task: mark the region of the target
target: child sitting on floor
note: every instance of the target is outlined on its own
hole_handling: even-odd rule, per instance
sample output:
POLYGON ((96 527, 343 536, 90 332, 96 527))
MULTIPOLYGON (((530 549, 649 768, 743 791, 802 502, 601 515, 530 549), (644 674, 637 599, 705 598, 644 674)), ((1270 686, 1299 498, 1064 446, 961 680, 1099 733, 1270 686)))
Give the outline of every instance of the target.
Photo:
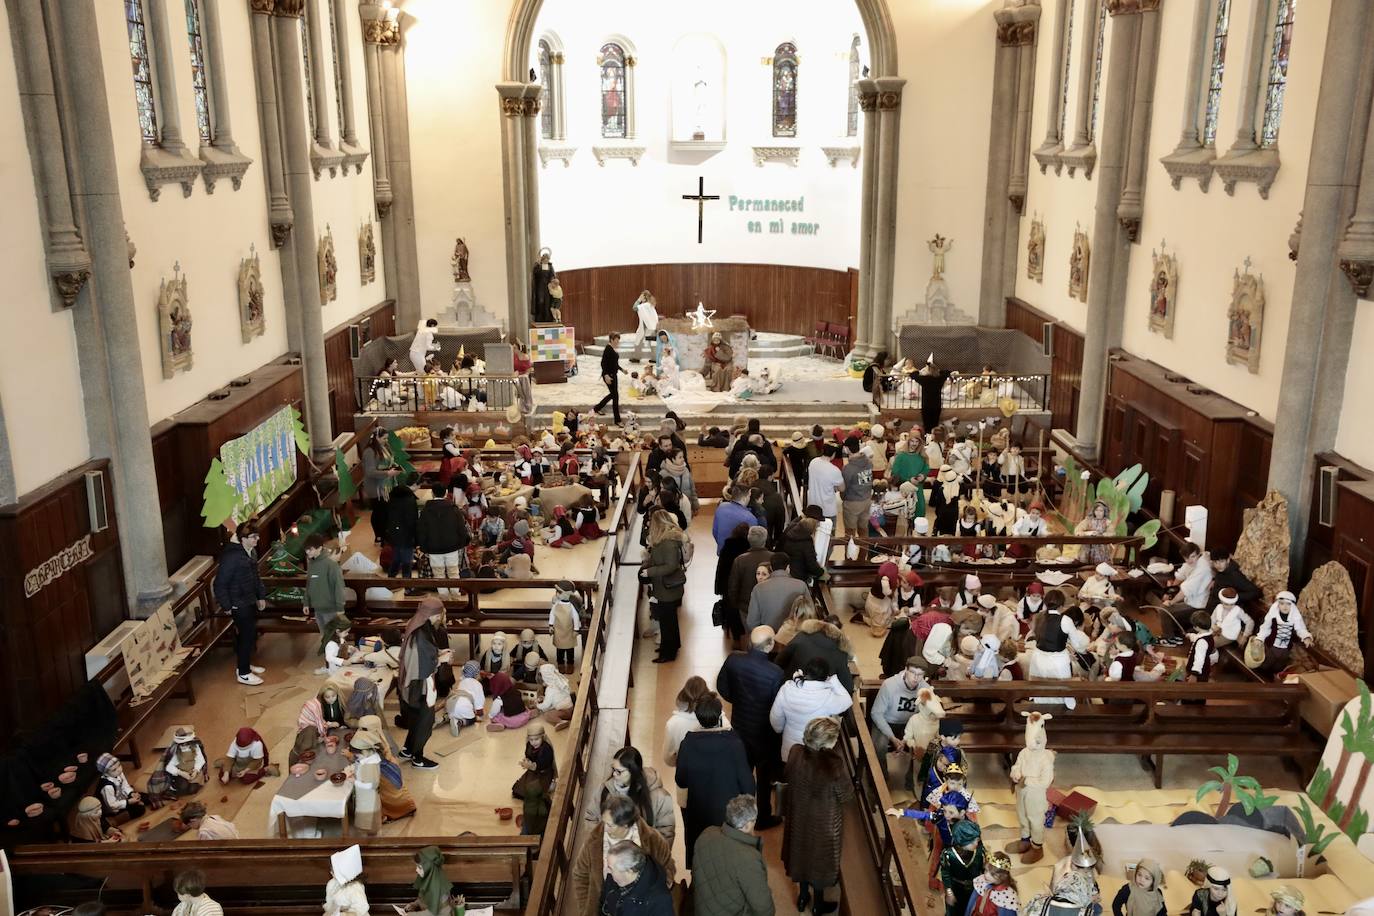
POLYGON ((749 374, 747 369, 742 369, 729 388, 729 394, 737 400, 748 400, 752 398, 755 392, 754 380, 749 374))

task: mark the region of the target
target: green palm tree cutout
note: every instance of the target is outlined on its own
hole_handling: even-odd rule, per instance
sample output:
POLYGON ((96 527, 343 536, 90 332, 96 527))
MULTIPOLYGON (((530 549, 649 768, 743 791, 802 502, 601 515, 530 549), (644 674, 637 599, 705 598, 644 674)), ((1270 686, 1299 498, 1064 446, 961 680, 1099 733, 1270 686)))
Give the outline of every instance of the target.
POLYGON ((1226 767, 1212 767, 1208 771, 1218 777, 1203 784, 1197 791, 1196 799, 1199 803, 1204 796, 1212 792, 1221 792, 1215 815, 1219 820, 1230 807, 1233 794, 1240 802, 1245 813, 1249 815, 1259 810, 1271 807, 1277 800, 1277 796, 1266 795, 1255 778, 1238 774, 1239 759, 1233 754, 1228 754, 1226 767))
POLYGON ((1358 725, 1352 722, 1348 708, 1342 713, 1341 726, 1341 750, 1336 769, 1327 786, 1320 803, 1321 808, 1329 812, 1336 801, 1338 792, 1353 754, 1368 743, 1374 735, 1374 714, 1371 710, 1371 697, 1369 686, 1361 679, 1356 681, 1360 694, 1360 703, 1358 725))

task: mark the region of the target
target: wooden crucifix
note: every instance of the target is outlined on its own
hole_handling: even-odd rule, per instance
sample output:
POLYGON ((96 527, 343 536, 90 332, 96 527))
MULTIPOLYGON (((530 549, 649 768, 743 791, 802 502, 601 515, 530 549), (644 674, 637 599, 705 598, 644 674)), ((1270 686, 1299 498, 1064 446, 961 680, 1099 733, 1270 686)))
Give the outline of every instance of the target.
POLYGON ((704 195, 704 177, 699 177, 699 182, 698 193, 695 195, 682 195, 683 199, 695 201, 698 203, 698 243, 702 244, 703 238, 704 203, 709 200, 720 200, 720 195, 704 195))

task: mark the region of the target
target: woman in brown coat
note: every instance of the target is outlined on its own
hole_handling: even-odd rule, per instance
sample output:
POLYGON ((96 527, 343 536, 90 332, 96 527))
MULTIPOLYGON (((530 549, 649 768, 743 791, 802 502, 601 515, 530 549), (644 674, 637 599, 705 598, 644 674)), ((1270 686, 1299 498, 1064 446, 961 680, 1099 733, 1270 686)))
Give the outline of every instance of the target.
POLYGON ((580 916, 599 916, 602 892, 607 870, 606 855, 610 848, 623 841, 634 842, 656 864, 671 886, 675 878, 675 865, 673 861, 671 844, 639 815, 634 802, 626 795, 606 795, 602 800, 600 821, 589 833, 573 862, 570 880, 575 900, 574 912, 580 916))
POLYGON ((835 749, 840 733, 839 722, 827 716, 811 720, 805 729, 803 743, 792 748, 785 770, 785 814, 782 859, 787 875, 800 885, 797 909, 802 912, 810 902, 814 914, 830 913, 837 909, 838 902, 825 902, 824 889, 837 883, 840 864, 844 814, 844 806, 854 795, 853 785, 845 770, 841 756, 835 749))

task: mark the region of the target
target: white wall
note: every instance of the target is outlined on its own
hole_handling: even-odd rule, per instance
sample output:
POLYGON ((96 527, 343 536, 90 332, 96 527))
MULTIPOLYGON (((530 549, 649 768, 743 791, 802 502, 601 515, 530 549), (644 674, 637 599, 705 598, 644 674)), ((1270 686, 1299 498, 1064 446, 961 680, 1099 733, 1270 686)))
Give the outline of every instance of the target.
MULTIPOLYGON (((214 390, 285 353, 288 349, 279 254, 270 247, 262 147, 258 120, 248 4, 220 3, 221 37, 228 73, 233 135, 241 151, 254 160, 237 192, 227 181, 219 181, 212 196, 198 179, 188 199, 177 185, 164 186, 157 203, 149 199, 139 167, 141 143, 129 67, 127 27, 120 4, 98 4, 97 12, 126 224, 138 251, 133 275, 150 423, 155 423, 198 401, 214 390), (191 371, 163 379, 158 333, 157 300, 160 280, 171 277, 177 262, 188 279, 188 295, 193 321, 194 364, 191 371), (239 330, 237 280, 240 261, 249 254, 250 245, 257 246, 266 298, 266 333, 244 345, 239 330)), ((323 322, 326 330, 383 299, 382 285, 359 286, 357 238, 359 223, 371 213, 371 158, 361 172, 331 177, 327 171, 315 184, 314 203, 317 226, 294 226, 314 244, 327 224, 333 227, 338 263, 338 300, 326 307, 323 322)), ((181 0, 144 0, 145 5, 163 3, 171 30, 171 49, 178 83, 176 104, 183 137, 193 151, 198 145, 185 17, 181 0)), ((368 147, 366 89, 359 21, 355 4, 346 4, 352 68, 360 140, 368 147)), ((331 136, 337 144, 340 132, 335 110, 327 18, 322 23, 327 80, 326 91, 331 136)), ((380 234, 377 230, 379 279, 381 268, 380 234)), ((159 98, 160 112, 170 102, 159 98)))
POLYGON ((1350 357, 1345 384, 1342 416, 1336 443, 1336 451, 1346 458, 1367 468, 1374 468, 1374 429, 1369 422, 1368 398, 1374 389, 1374 359, 1369 358, 1374 352, 1374 304, 1367 300, 1360 300, 1357 304, 1356 321, 1350 345, 1350 357))
MULTIPOLYGON (((535 34, 555 33, 563 44, 567 144, 578 148, 569 168, 554 162, 540 174, 541 243, 551 248, 558 268, 662 262, 735 262, 803 265, 842 270, 858 265, 860 170, 845 163, 830 167, 821 146, 860 146, 861 137, 845 137, 851 36, 864 32, 854 3, 829 0, 763 0, 743 5, 729 0, 706 0, 691 5, 602 0, 589 17, 585 5, 566 0, 547 0, 540 14, 535 34), (726 65, 725 149, 715 153, 673 150, 670 145, 674 105, 681 109, 690 99, 674 99, 672 88, 680 73, 673 54, 681 37, 704 33, 723 45, 726 65), (621 141, 601 138, 598 51, 614 31, 633 42, 637 137, 621 141), (799 57, 797 137, 773 138, 771 117, 771 66, 764 63, 783 40, 795 43, 799 57), (597 166, 592 146, 641 145, 647 149, 638 167, 623 159, 597 166), (799 165, 755 164, 752 146, 800 147, 799 165), (745 212, 743 202, 732 208, 731 198, 801 200, 802 212, 745 212), (697 245, 697 205, 680 197, 697 192, 698 176, 705 177, 706 192, 723 198, 705 205, 703 244, 697 245), (793 232, 796 223, 816 226, 815 235, 793 232), (770 232, 770 222, 778 222, 783 232, 770 232)), ((708 73, 712 87, 720 87, 715 73, 708 73)))
MULTIPOLYGON (((1273 420, 1278 398, 1294 275, 1286 244, 1301 211, 1330 0, 1310 0, 1300 7, 1293 38, 1279 147, 1283 163, 1266 201, 1260 198, 1254 183, 1240 183, 1229 197, 1215 175, 1206 194, 1189 178, 1175 191, 1159 160, 1176 148, 1181 128, 1194 5, 1162 4, 1160 59, 1156 83, 1141 240, 1131 251, 1123 341, 1124 349, 1159 363, 1273 420), (1263 274, 1267 299, 1258 376, 1225 362, 1226 316, 1235 271, 1249 256, 1254 273, 1263 274), (1147 329, 1152 254, 1163 239, 1178 259, 1179 301, 1172 340, 1147 329)), ((1075 328, 1085 327, 1087 306, 1068 297, 1068 257, 1076 220, 1091 234, 1097 179, 1042 174, 1032 158, 1027 211, 1023 218, 1016 294, 1075 328), (1025 239, 1033 211, 1045 221, 1046 247, 1043 285, 1025 278, 1025 239)), ((1257 0, 1233 0, 1217 138, 1222 154, 1234 139, 1243 102, 1241 97, 1250 17, 1257 0)), ((1054 4, 1046 4, 1039 37, 1032 147, 1039 146, 1046 133, 1046 88, 1053 64, 1054 4)), ((1082 38, 1084 0, 1075 0, 1079 11, 1074 23, 1074 63, 1070 73, 1068 133, 1077 123, 1078 54, 1082 38)), ((1095 270, 1106 252, 1093 252, 1095 270)))
MULTIPOLYGON (((13 55, 6 53, 0 63, 0 199, 5 200, 4 218, 0 220, 0 263, 7 265, 4 312, 9 333, 0 336, 0 397, 3 401, 5 434, 9 440, 16 492, 20 497, 71 468, 84 463, 90 456, 71 313, 53 309, 35 186, 20 104, 13 55)), ((0 6, 0 47, 11 48, 7 10, 0 6)))

